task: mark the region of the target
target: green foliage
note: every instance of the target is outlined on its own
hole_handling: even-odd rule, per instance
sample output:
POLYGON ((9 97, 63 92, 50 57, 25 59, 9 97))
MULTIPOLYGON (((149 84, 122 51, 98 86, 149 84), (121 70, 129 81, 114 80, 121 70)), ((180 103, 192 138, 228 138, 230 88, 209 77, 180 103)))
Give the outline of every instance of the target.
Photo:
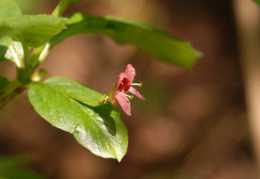
MULTIPOLYGON (((23 15, 19 7, 14 1, 10 0, 1 0, 0 3, 0 23, 3 23, 2 19, 6 17, 10 17, 14 16, 15 17, 23 15)), ((12 41, 11 37, 7 36, 1 36, 0 39, 0 61, 7 60, 4 56, 6 52, 10 45, 11 45, 12 41)), ((5 30, 3 27, 0 27, 0 33, 5 30)))
POLYGON ((104 17, 99 17, 86 15, 81 13, 76 13, 71 17, 66 29, 57 35, 51 40, 51 44, 54 45, 59 43, 69 37, 80 34, 98 33, 102 33, 110 37, 119 43, 128 43, 132 44, 164 61, 169 62, 184 68, 190 69, 201 55, 198 51, 194 50, 189 43, 180 40, 166 32, 160 30, 156 28, 140 23, 124 19, 120 19, 108 16, 104 17))
POLYGON ((8 85, 9 81, 5 78, 0 76, 0 92, 1 94, 1 89, 3 89, 8 85))
POLYGON ((52 16, 57 17, 61 16, 63 13, 67 8, 70 4, 79 2, 81 0, 61 0, 57 7, 55 8, 52 14, 52 16))
POLYGON ((10 44, 11 46, 12 40, 9 36, 6 36, 0 39, 0 62, 2 58, 3 61, 3 58, 9 46, 10 44))
POLYGON ((12 0, 1 0, 0 3, 0 17, 3 16, 18 16, 22 15, 22 13, 18 5, 12 0))
MULTIPOLYGON (((107 35, 120 44, 128 43, 136 46, 163 61, 171 63, 184 68, 191 69, 201 54, 188 43, 182 41, 170 34, 154 27, 133 21, 106 16, 102 17, 91 16, 81 13, 77 13, 70 17, 69 21, 65 18, 60 17, 70 4, 78 2, 80 0, 61 0, 51 15, 23 15, 17 4, 12 0, 0 0, 0 61, 7 60, 13 61, 16 66, 17 72, 16 78, 9 82, 5 77, 0 77, 0 109, 15 96, 24 90, 28 88, 28 97, 36 112, 51 124, 60 129, 71 133, 80 144, 89 149, 92 153, 105 158, 116 158, 119 162, 126 153, 128 141, 127 129, 121 120, 118 112, 114 110, 111 104, 100 105, 98 102, 102 94, 81 84, 69 79, 61 77, 54 77, 42 82, 35 82, 40 80, 47 74, 46 70, 41 70, 35 72, 37 67, 44 61, 50 50, 53 46, 74 35, 94 33, 101 33, 107 35)), ((0 175, 6 176, 10 174, 7 178, 23 178, 24 174, 19 168, 10 169, 7 173, 2 173, 0 160, 0 175)), ((26 178, 33 178, 28 175, 26 178)))
POLYGON ((48 2, 49 1, 43 0, 14 0, 18 5, 23 13, 28 14, 34 14, 38 12, 39 12, 40 9, 45 6, 48 2))
MULTIPOLYGON (((3 55, 5 56, 0 56, 0 61, 8 60, 9 61, 13 62, 17 67, 21 67, 22 63, 22 58, 24 57, 24 53, 22 45, 20 42, 12 41, 12 39, 8 36, 6 36, 2 38, 7 40, 6 41, 5 45, 1 46, 0 47, 0 52, 2 48, 3 50, 3 55)), ((0 43, 3 42, 1 38, 0 43)))
POLYGON ((252 0, 255 2, 260 5, 260 0, 252 0))
POLYGON ((53 77, 43 83, 42 82, 34 83, 28 92, 28 96, 31 103, 38 114, 54 126, 58 128, 71 133, 80 144, 89 149, 92 153, 105 158, 116 158, 119 162, 125 154, 128 143, 127 131, 119 116, 119 113, 114 110, 110 104, 97 106, 93 99, 102 96, 99 93, 73 81, 62 77, 53 77))
POLYGON ((0 179, 40 179, 44 178, 42 177, 28 168, 29 167, 24 166, 24 164, 28 161, 27 157, 23 156, 1 156, 0 159, 0 179))
POLYGON ((49 41, 50 38, 55 34, 59 32, 64 28, 65 28, 65 24, 64 26, 66 19, 62 18, 53 17, 49 15, 23 15, 21 16, 0 17, 0 37, 7 36, 12 36, 12 38, 15 34, 15 40, 25 41, 25 43, 29 46, 36 47, 40 46, 49 41))
POLYGON ((62 77, 52 77, 44 82, 62 91, 64 92, 62 93, 66 93, 66 95, 87 105, 92 106, 94 107, 99 105, 98 101, 102 94, 79 83, 69 79, 62 77))

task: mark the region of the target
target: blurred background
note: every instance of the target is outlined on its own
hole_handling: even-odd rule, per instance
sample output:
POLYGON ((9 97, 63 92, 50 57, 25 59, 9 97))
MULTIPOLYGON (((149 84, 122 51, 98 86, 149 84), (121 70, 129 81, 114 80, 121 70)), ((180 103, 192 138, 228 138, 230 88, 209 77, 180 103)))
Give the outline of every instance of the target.
MULTIPOLYGON (((135 20, 147 23, 167 31, 183 40, 191 42, 193 46, 204 54, 192 70, 188 71, 162 62, 130 45, 119 45, 104 35, 96 34, 76 36, 67 40, 55 47, 41 67, 48 71, 48 77, 55 76, 62 76, 70 78, 82 83, 102 93, 106 93, 110 90, 118 75, 129 62, 136 68, 138 74, 135 82, 143 82, 143 87, 138 89, 147 100, 141 101, 136 98, 132 100, 132 117, 127 117, 117 105, 116 107, 121 113, 121 117, 127 127, 129 136, 129 147, 126 155, 120 163, 113 159, 105 159, 95 156, 76 142, 72 135, 55 128, 37 115, 28 101, 26 91, 18 96, 6 106, 6 110, 12 112, 16 119, 5 113, 0 113, 0 155, 27 154, 33 158, 27 165, 45 178, 66 179, 231 179, 256 179, 255 161, 249 133, 241 69, 232 1, 228 0, 210 1, 206 0, 112 0, 81 0, 81 2, 73 5, 66 11, 65 16, 78 11, 98 15, 111 15, 135 20)), ((23 8, 23 12, 28 14, 45 13, 50 14, 54 8, 58 4, 58 0, 17 0, 23 8)), ((0 74, 12 79, 16 76, 13 64, 6 62, 0 62, 0 74)))

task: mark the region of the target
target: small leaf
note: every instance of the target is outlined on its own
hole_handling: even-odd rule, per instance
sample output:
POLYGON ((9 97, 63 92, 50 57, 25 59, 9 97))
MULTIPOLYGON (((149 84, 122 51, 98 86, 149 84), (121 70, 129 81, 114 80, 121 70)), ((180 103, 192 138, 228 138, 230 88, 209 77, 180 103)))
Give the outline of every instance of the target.
POLYGON ((19 69, 22 65, 22 60, 24 56, 22 44, 19 42, 14 41, 8 36, 6 36, 1 39, 0 40, 0 61, 12 61, 19 69), (4 45, 1 45, 2 44, 4 45))
POLYGON ((54 126, 65 131, 72 133, 77 141, 82 145, 87 148, 93 153, 104 158, 116 158, 119 162, 126 153, 128 142, 127 131, 117 112, 113 108, 110 104, 92 107, 91 107, 83 103, 92 104, 91 100, 93 100, 92 96, 97 96, 98 93, 86 87, 84 89, 83 85, 68 79, 60 77, 49 78, 44 84, 40 82, 34 83, 28 92, 28 96, 31 103, 38 114, 54 126), (80 100, 79 94, 83 94, 82 101, 80 100))
POLYGON ((0 173, 10 168, 13 168, 24 163, 27 163, 30 159, 30 157, 26 155, 16 155, 2 156, 1 154, 0 159, 0 173))
POLYGON ((4 36, 16 36, 15 40, 23 40, 30 46, 34 47, 38 47, 49 41, 50 38, 65 28, 65 23, 66 19, 63 18, 53 17, 49 15, 24 15, 20 16, 0 17, 0 38, 4 36))
POLYGON ((17 3, 12 0, 1 0, 0 3, 0 16, 18 16, 22 15, 22 13, 17 3))
POLYGON ((12 40, 10 37, 6 36, 0 39, 0 61, 1 59, 5 54, 9 46, 10 44, 11 46, 12 40))
POLYGON ((98 33, 102 33, 110 37, 119 43, 129 43, 135 45, 141 49, 167 62, 169 62, 188 69, 192 67, 197 60, 201 56, 200 52, 199 52, 192 48, 190 44, 186 42, 180 40, 168 33, 153 27, 140 23, 128 20, 105 16, 106 17, 98 17, 86 15, 79 13, 75 13, 70 19, 67 25, 68 28, 64 30, 60 33, 55 36, 51 41, 51 45, 57 44, 69 37, 80 34, 98 33))
POLYGON ((260 0, 252 0, 255 2, 259 5, 260 5, 260 0))
POLYGON ((73 3, 77 3, 81 1, 79 0, 68 0, 73 3))
POLYGON ((9 83, 9 81, 5 78, 0 76, 0 91, 1 93, 1 89, 5 88, 9 83))
POLYGON ((17 178, 22 179, 44 179, 44 177, 39 175, 39 174, 35 172, 29 168, 25 167, 15 167, 13 168, 12 168, 4 172, 0 173, 0 179, 19 179, 17 178))
POLYGON ((0 156, 0 178, 9 179, 18 179, 16 178, 23 179, 42 179, 44 178, 34 172, 29 168, 23 165, 26 163, 30 160, 29 156, 18 156, 14 155, 12 156, 0 156))
POLYGON ((20 42, 12 41, 12 42, 9 46, 7 51, 6 52, 4 56, 4 59, 11 61, 15 63, 17 67, 21 67, 22 64, 21 59, 23 59, 24 55, 24 53, 22 45, 20 42))

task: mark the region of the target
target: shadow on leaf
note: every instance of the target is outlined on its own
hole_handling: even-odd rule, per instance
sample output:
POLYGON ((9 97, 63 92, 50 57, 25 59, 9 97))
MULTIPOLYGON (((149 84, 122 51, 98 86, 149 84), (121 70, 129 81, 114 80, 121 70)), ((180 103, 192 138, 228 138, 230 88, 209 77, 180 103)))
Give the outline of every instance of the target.
POLYGON ((95 107, 88 107, 91 109, 95 112, 95 114, 99 116, 102 120, 109 133, 114 136, 114 134, 115 136, 117 131, 115 123, 113 116, 114 109, 113 108, 110 104, 104 104, 106 105, 102 105, 95 107))
POLYGON ((102 123, 106 128, 109 133, 114 136, 116 135, 117 131, 116 127, 115 120, 116 117, 114 108, 109 103, 102 105, 101 105, 94 107, 89 106, 79 101, 78 101, 80 104, 94 111, 93 117, 97 119, 95 120, 102 122, 102 123))

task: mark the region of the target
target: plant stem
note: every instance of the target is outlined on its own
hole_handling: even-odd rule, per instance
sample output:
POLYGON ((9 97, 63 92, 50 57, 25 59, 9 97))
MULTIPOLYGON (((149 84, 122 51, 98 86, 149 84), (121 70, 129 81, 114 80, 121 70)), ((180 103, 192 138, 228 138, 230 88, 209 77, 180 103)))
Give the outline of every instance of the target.
POLYGON ((26 89, 26 87, 20 83, 20 82, 16 79, 12 81, 2 90, 2 93, 0 93, 0 109, 1 109, 15 96, 20 93, 25 89, 26 89))
POLYGON ((31 77, 37 67, 43 62, 47 55, 49 51, 48 50, 49 45, 45 44, 47 45, 40 46, 42 47, 35 48, 31 56, 28 57, 24 56, 25 62, 25 67, 18 76, 19 80, 24 84, 26 84, 30 82, 31 81, 31 77), (46 49, 47 47, 47 51, 46 49))
POLYGON ((30 57, 29 48, 27 44, 25 42, 22 36, 19 38, 22 39, 21 41, 23 49, 24 55, 24 66, 25 70, 29 69, 30 67, 30 57))
MULTIPOLYGON (((23 91, 26 87, 25 85, 29 83, 33 74, 35 70, 45 59, 49 52, 50 45, 48 43, 40 47, 34 49, 34 50, 30 57, 30 50, 28 45, 24 41, 22 36, 20 37, 23 48, 24 54, 24 65, 23 67, 22 61, 18 58, 13 49, 11 49, 17 66, 17 79, 14 80, 8 84, 5 88, 0 91, 0 109, 1 109, 15 96, 23 91)), ((75 3, 81 1, 79 0, 61 0, 60 2, 54 10, 52 14, 52 16, 57 17, 61 16, 70 4, 75 3)))
POLYGON ((70 4, 79 2, 81 0, 61 0, 52 13, 52 16, 56 17, 60 17, 64 12, 70 4))

